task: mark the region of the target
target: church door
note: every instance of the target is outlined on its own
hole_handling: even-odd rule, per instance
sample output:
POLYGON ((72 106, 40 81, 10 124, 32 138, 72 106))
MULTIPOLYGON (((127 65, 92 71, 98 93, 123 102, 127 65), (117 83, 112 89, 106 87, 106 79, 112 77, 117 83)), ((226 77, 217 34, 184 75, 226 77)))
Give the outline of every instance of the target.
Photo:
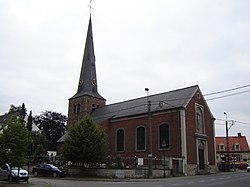
POLYGON ((204 170, 205 168, 205 162, 204 155, 205 157, 204 152, 204 143, 200 142, 198 147, 199 161, 199 168, 200 170, 204 170))

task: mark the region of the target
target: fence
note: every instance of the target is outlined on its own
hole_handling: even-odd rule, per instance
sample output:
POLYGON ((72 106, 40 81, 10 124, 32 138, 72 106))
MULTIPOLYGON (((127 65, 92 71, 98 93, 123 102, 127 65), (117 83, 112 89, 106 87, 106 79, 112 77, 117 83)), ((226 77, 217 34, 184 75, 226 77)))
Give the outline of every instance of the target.
MULTIPOLYGON (((45 163, 43 162, 52 163, 57 166, 75 167, 79 168, 92 169, 106 169, 127 170, 131 170, 131 169, 135 170, 135 174, 138 175, 144 175, 148 172, 149 158, 145 157, 122 157, 119 155, 115 157, 109 157, 111 156, 106 157, 104 161, 100 163, 93 163, 89 164, 89 163, 76 162, 66 161, 61 155, 57 156, 53 156, 49 155, 44 156, 40 155, 42 156, 30 156, 29 159, 29 164, 31 165, 35 165, 39 163, 45 163)), ((171 175, 177 174, 181 174, 183 171, 183 159, 181 158, 176 158, 164 157, 158 158, 154 157, 156 158, 152 158, 152 167, 153 171, 160 170, 165 173, 165 169, 167 172, 168 170, 171 175)))

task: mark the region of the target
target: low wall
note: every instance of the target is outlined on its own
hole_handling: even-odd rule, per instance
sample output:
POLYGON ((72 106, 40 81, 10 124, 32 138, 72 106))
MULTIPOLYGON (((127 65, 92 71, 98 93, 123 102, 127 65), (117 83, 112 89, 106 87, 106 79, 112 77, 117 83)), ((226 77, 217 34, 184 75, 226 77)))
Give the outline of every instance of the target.
POLYGON ((210 165, 210 171, 209 172, 213 174, 220 172, 219 171, 217 166, 215 165, 210 165))
POLYGON ((197 173, 197 165, 195 164, 190 164, 186 165, 186 174, 189 176, 196 175, 197 173))
MULTIPOLYGON (((187 165, 186 166, 186 174, 190 176, 194 175, 198 175, 196 174, 200 172, 202 173, 202 171, 198 171, 198 166, 195 164, 189 164, 187 165)), ((208 174, 214 174, 218 172, 218 167, 215 165, 209 165, 203 172, 203 173, 208 174)))
MULTIPOLYGON (((91 177, 110 178, 147 178, 147 172, 149 172, 145 169, 88 169, 77 167, 73 167, 71 165, 68 169, 69 176, 86 177, 91 177)), ((164 170, 153 170, 153 178, 162 178, 164 175, 164 170)), ((172 176, 170 170, 165 170, 165 173, 166 177, 170 177, 172 176)))

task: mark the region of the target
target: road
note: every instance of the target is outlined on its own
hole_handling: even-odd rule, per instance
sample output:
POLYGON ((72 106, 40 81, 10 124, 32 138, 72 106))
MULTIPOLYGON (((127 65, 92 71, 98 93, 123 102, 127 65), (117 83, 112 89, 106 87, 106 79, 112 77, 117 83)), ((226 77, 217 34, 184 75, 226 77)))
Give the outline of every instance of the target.
POLYGON ((47 186, 60 187, 180 187, 178 186, 187 187, 225 187, 223 186, 230 187, 250 187, 250 172, 233 172, 229 173, 210 175, 194 176, 186 177, 181 177, 161 179, 139 179, 133 180, 135 179, 127 180, 95 180, 73 179, 71 178, 59 179, 40 177, 32 177, 29 181, 35 185, 33 186, 39 186, 35 184, 39 184, 44 187, 46 183, 47 186))

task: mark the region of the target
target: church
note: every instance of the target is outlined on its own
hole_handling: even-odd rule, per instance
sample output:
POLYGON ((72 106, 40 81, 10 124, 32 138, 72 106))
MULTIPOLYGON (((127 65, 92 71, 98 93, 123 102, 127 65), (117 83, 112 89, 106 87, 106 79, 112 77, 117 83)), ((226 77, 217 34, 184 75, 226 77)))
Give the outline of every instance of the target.
MULTIPOLYGON (((103 127, 106 131, 108 139, 108 158, 111 161, 119 158, 123 161, 124 167, 128 168, 136 163, 139 166, 148 168, 148 173, 152 175, 155 169, 162 165, 172 172, 181 173, 184 175, 193 175, 204 172, 215 173, 217 170, 216 164, 214 118, 206 102, 198 85, 196 85, 162 93, 147 96, 112 104, 106 105, 106 99, 102 97, 98 90, 95 56, 92 29, 92 21, 90 16, 79 81, 76 94, 69 98, 68 117, 68 129, 85 115, 90 114, 97 125, 103 127), (164 157, 164 164, 161 163, 164 157)), ((64 136, 57 142, 63 142, 66 136, 64 136)))

